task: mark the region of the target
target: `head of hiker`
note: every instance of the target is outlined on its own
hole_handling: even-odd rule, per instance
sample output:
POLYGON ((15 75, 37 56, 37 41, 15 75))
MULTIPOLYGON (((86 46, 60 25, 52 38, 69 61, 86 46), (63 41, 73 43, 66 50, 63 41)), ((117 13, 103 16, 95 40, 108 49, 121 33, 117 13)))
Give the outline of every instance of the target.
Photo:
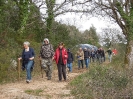
POLYGON ((59 42, 59 47, 61 50, 64 46, 64 43, 62 42, 60 44, 59 42))
POLYGON ((70 52, 70 49, 67 49, 68 52, 70 52))
POLYGON ((49 44, 49 39, 47 38, 44 39, 44 44, 49 44))
POLYGON ((84 50, 87 51, 87 48, 85 46, 84 50))
POLYGON ((23 43, 23 45, 25 49, 29 48, 30 43, 27 41, 23 43))
POLYGON ((82 50, 82 48, 79 48, 80 53, 82 50))

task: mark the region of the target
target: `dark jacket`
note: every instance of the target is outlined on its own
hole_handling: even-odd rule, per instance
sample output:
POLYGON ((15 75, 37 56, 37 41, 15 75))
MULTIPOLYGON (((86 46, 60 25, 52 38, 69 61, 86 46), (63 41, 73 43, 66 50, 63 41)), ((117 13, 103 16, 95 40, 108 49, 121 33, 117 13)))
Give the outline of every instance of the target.
POLYGON ((72 53, 68 51, 67 53, 68 55, 67 63, 72 63, 74 61, 73 54, 72 53))
MULTIPOLYGON (((35 56, 34 50, 31 48, 30 47, 28 52, 25 52, 25 49, 23 50, 22 55, 22 60, 23 58, 22 65, 22 70, 25 70, 25 66, 28 62, 30 57, 31 58, 35 56)), ((34 64, 34 60, 31 68, 31 72, 33 70, 34 64)))
POLYGON ((98 50, 100 49, 97 50, 97 55, 101 57, 105 57, 105 53, 104 50, 100 50, 102 49, 98 50))
POLYGON ((96 54, 96 52, 95 51, 91 51, 91 57, 94 58, 96 54))
POLYGON ((27 51, 26 53, 24 48, 22 54, 22 59, 26 61, 29 61, 29 58, 31 58, 35 56, 34 50, 31 48, 30 47, 28 53, 27 51))
POLYGON ((104 50, 101 50, 101 56, 104 57, 105 57, 105 54, 104 50))
POLYGON ((107 50, 109 56, 110 55, 112 54, 112 50, 107 50))
POLYGON ((89 51, 84 51, 84 59, 86 59, 90 57, 90 55, 89 51))

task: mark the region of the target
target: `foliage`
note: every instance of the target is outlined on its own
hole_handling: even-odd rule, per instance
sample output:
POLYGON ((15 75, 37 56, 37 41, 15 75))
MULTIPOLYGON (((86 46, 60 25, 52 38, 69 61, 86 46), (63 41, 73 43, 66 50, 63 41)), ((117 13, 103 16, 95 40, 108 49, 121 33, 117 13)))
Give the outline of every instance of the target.
POLYGON ((96 32, 96 28, 92 25, 89 30, 86 30, 83 34, 85 40, 86 38, 87 42, 88 43, 96 46, 100 46, 99 41, 99 40, 98 36, 96 32))
POLYGON ((90 68, 89 72, 83 74, 79 76, 74 80, 70 83, 72 89, 72 93, 75 97, 77 99, 95 99, 99 98, 106 99, 106 97, 110 98, 117 99, 123 94, 120 93, 127 88, 127 86, 130 82, 130 81, 127 76, 125 71, 118 71, 110 67, 96 66, 94 66, 90 68))

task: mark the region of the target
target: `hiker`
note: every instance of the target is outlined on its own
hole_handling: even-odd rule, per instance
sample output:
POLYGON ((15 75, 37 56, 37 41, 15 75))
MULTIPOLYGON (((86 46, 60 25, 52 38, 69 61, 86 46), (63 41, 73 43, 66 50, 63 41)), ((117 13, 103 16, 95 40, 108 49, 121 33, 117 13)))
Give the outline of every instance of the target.
POLYGON ((62 81, 62 74, 65 82, 66 80, 66 68, 67 60, 68 56, 67 51, 64 47, 64 43, 62 42, 60 43, 59 44, 59 45, 55 52, 53 59, 54 60, 55 60, 57 65, 58 71, 59 82, 60 81, 62 81))
POLYGON ((94 49, 92 49, 91 54, 91 58, 94 63, 95 61, 96 55, 96 51, 95 53, 94 49))
POLYGON ((67 49, 68 58, 67 61, 67 67, 69 68, 69 72, 72 72, 72 64, 74 60, 72 52, 71 53, 70 49, 67 49))
POLYGON ((101 48, 100 47, 97 51, 97 53, 99 64, 104 62, 105 60, 105 53, 103 49, 101 48))
POLYGON ((101 48, 102 54, 102 62, 105 62, 106 58, 105 56, 105 52, 103 48, 101 48))
POLYGON ((47 80, 51 80, 52 74, 52 58, 54 54, 54 50, 52 44, 49 43, 49 39, 47 38, 46 37, 43 41, 43 45, 41 46, 40 53, 39 57, 41 61, 41 66, 44 70, 46 74, 47 80))
POLYGON ((86 49, 88 48, 84 48, 84 59, 86 67, 86 69, 88 69, 90 60, 89 61, 90 55, 90 54, 88 50, 86 49))
POLYGON ((110 63, 112 60, 112 51, 110 47, 107 51, 109 60, 110 63))
POLYGON ((26 81, 28 83, 30 83, 31 79, 31 69, 33 69, 34 64, 34 60, 35 54, 33 49, 29 47, 30 43, 26 41, 26 42, 23 43, 24 48, 22 53, 22 57, 18 58, 18 60, 21 60, 22 58, 23 62, 22 65, 23 63, 23 70, 26 69, 27 76, 26 81))
POLYGON ((80 63, 82 66, 82 70, 84 68, 83 63, 84 57, 84 53, 82 49, 83 48, 79 48, 79 49, 76 54, 76 56, 78 60, 78 68, 80 71, 80 63))
POLYGON ((115 47, 113 50, 114 51, 112 51, 114 56, 116 56, 118 52, 117 51, 115 47))

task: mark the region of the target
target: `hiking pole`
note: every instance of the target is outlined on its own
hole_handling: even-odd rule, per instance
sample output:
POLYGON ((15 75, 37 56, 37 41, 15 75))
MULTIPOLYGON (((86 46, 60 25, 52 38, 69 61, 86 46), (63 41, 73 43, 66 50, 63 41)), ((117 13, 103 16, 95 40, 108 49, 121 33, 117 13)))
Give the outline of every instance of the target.
POLYGON ((43 77, 43 69, 41 65, 41 60, 40 58, 40 63, 41 69, 42 79, 43 77))
POLYGON ((20 82, 20 60, 18 60, 18 79, 20 82))

